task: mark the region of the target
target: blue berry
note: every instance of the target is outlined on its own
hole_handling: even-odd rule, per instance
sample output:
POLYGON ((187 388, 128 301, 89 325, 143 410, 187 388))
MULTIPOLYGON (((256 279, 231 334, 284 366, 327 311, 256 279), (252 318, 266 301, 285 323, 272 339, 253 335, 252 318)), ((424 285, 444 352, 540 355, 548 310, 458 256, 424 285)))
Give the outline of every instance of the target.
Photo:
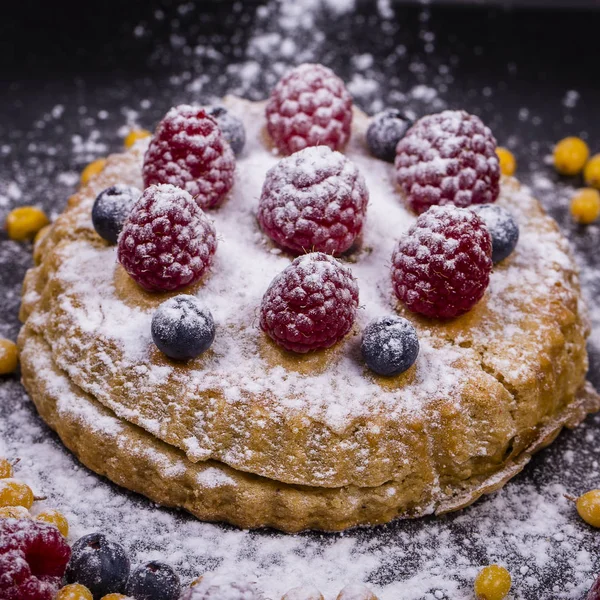
POLYGON ((208 107, 208 114, 216 120, 226 140, 230 145, 233 151, 236 156, 240 154, 244 147, 246 139, 245 129, 242 121, 237 117, 231 113, 223 106, 208 107))
POLYGON ((130 213, 134 203, 141 197, 141 191, 135 187, 121 184, 118 184, 105 189, 97 196, 92 209, 92 223, 97 233, 104 239, 112 244, 116 244, 120 233, 126 220, 130 213))
POLYGON ((187 360, 197 357, 210 347, 215 337, 215 325, 212 315, 209 310, 203 308, 199 300, 191 295, 182 294, 169 299, 161 304, 153 315, 151 328, 153 340, 157 347, 167 356, 176 360, 187 360))
POLYGON ((361 348, 362 355, 368 367, 376 373, 385 376, 393 376, 404 372, 416 361, 419 351, 419 343, 416 330, 408 320, 398 316, 387 316, 373 320, 364 330, 361 348))
POLYGON ((123 593, 130 571, 130 562, 122 546, 107 539, 103 534, 93 533, 80 538, 72 547, 72 555, 66 571, 65 578, 67 583, 79 583, 86 586, 97 599, 111 593, 123 593))
POLYGON ((484 204, 482 205, 474 205, 470 207, 483 220, 489 231, 492 241, 492 262, 497 263, 505 259, 512 253, 516 246, 519 238, 519 228, 512 214, 506 209, 500 206, 493 204, 484 204))
POLYGON ((178 600, 181 593, 181 586, 179 577, 172 567, 164 563, 156 561, 152 561, 135 569, 130 576, 126 588, 126 594, 137 600, 178 600))
POLYGON ((366 133, 366 140, 370 153, 377 158, 389 162, 394 162, 396 154, 396 147, 398 143, 404 136, 413 123, 400 111, 392 108, 390 108, 378 113, 372 117, 371 121, 366 133))

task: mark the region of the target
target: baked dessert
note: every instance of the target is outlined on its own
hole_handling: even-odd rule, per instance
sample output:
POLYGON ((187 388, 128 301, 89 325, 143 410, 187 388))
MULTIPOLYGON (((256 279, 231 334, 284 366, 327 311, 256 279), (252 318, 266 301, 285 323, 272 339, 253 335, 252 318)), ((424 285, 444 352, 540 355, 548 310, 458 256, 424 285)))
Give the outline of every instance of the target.
POLYGON ((127 153, 110 156, 103 171, 83 186, 35 247, 35 267, 25 276, 19 341, 23 381, 40 414, 87 467, 164 505, 182 507, 201 519, 226 521, 242 527, 270 526, 289 532, 305 529, 333 530, 455 510, 500 487, 523 468, 535 451, 552 441, 564 425, 572 427, 600 406, 598 395, 586 382, 588 326, 579 288, 577 269, 564 238, 534 198, 512 178, 499 178, 487 132, 467 114, 455 113, 413 126, 398 146, 395 167, 370 155, 365 143, 369 117, 353 107, 337 83, 330 88, 333 99, 314 148, 313 126, 305 137, 307 113, 288 111, 300 83, 328 88, 328 73, 304 67, 283 79, 267 105, 230 97, 223 104, 243 121, 247 145, 234 163, 233 153, 210 122, 194 122, 193 139, 208 139, 210 165, 200 165, 207 176, 198 185, 198 163, 176 155, 168 141, 190 108, 170 113, 151 141, 141 140, 127 153), (147 190, 132 210, 115 247, 99 236, 91 220, 96 196, 114 185, 153 189, 167 205, 175 181, 188 190, 207 213, 190 209, 181 227, 201 227, 203 243, 158 282, 134 243, 147 230, 153 200, 147 190), (210 348, 184 362, 168 358, 154 335, 153 317, 164 302, 183 291, 208 308, 216 328, 206 328, 210 348), (386 375, 364 348, 363 334, 374 319, 400 315, 418 338, 418 356, 386 375), (291 276, 312 293, 333 285, 337 302, 323 319, 324 327, 305 333, 280 304, 291 276), (436 304, 428 293, 454 274, 433 272, 437 281, 416 291, 409 284, 422 271, 408 260, 411 236, 419 236, 413 260, 457 250, 462 286, 436 304), (492 267, 492 238, 483 219, 461 206, 494 201, 511 212, 519 226, 519 241, 513 253, 492 267), (436 183, 437 170, 454 168, 437 139, 456 124, 462 135, 484 136, 474 147, 468 173, 436 183), (468 252, 457 241, 422 250, 444 218, 452 227, 472 233, 468 252), (334 201, 343 204, 344 229, 318 219, 334 201), (302 222, 307 204, 319 214, 302 222), (282 159, 273 148, 295 153, 282 159), (301 257, 291 262, 304 249, 320 250, 301 257))

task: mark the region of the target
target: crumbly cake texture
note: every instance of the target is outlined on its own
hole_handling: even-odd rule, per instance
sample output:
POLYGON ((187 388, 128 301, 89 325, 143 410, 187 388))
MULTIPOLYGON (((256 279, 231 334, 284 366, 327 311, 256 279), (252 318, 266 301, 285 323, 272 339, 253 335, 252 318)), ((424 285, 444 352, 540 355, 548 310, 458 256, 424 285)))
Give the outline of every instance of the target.
POLYGON ((499 202, 514 212, 522 231, 515 254, 494 269, 486 297, 467 315, 446 323, 424 321, 399 309, 418 329, 422 351, 414 367, 394 379, 372 376, 359 360, 360 331, 373 317, 392 312, 395 306, 389 273, 389 257, 398 237, 413 221, 393 185, 393 167, 369 157, 364 147, 365 115, 355 110, 353 137, 345 152, 364 174, 371 197, 361 248, 347 258, 359 282, 361 306, 354 333, 332 349, 305 357, 291 356, 270 343, 256 325, 257 307, 272 278, 291 262, 257 228, 255 211, 265 173, 277 160, 262 138, 264 105, 230 98, 227 106, 246 121, 248 145, 238 162, 237 179, 232 195, 212 217, 221 240, 212 271, 193 291, 212 311, 219 329, 211 351, 186 366, 167 361, 149 341, 152 310, 168 296, 143 293, 115 263, 115 249, 104 244, 91 228, 90 206, 99 190, 118 182, 140 186, 143 140, 128 153, 111 157, 104 172, 70 199, 69 207, 35 249, 36 266, 26 277, 21 316, 25 323, 20 338, 24 382, 43 416, 89 467, 164 504, 183 506, 204 519, 220 519, 250 527, 266 524, 293 532, 304 528, 333 529, 455 509, 498 487, 526 464, 531 452, 548 441, 565 425, 574 425, 599 405, 594 391, 583 389, 587 363, 585 341, 588 331, 579 292, 577 271, 564 239, 534 199, 513 180, 503 179, 499 202), (193 473, 212 471, 181 486, 166 475, 170 462, 163 457, 153 469, 158 478, 146 478, 132 460, 135 445, 161 448, 193 473), (97 431, 100 410, 126 431, 120 450, 106 450, 111 460, 102 457, 102 443, 77 448, 77 435, 107 441, 109 436, 97 431), (67 425, 73 420, 52 406, 52 388, 61 376, 91 413, 79 409, 79 426, 67 425), (260 489, 272 514, 257 518, 252 510, 260 489), (214 494, 213 476, 234 490, 235 504, 225 491, 214 494), (125 472, 114 466, 124 460, 125 472))

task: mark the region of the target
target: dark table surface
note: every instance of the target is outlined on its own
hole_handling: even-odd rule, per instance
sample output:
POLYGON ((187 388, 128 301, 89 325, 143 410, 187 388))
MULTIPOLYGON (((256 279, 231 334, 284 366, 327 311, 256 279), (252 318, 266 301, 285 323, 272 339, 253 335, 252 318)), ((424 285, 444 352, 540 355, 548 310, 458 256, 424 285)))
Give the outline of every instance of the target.
MULTIPOLYGON (((170 106, 183 101, 207 101, 232 91, 254 99, 263 98, 286 66, 307 60, 327 63, 350 84, 357 103, 370 112, 388 104, 399 104, 417 114, 458 106, 481 116, 492 128, 500 143, 511 147, 519 162, 519 177, 532 187, 569 237, 584 268, 584 285, 594 304, 599 290, 598 227, 580 228, 571 224, 567 214, 568 196, 579 181, 561 179, 544 163, 553 143, 565 135, 581 135, 600 152, 600 45, 600 12, 428 7, 391 3, 356 0, 354 10, 347 10, 343 3, 325 2, 320 9, 310 2, 311 21, 303 26, 302 2, 284 19, 290 3, 214 2, 179 4, 172 2, 109 2, 63 7, 41 2, 3 5, 0 21, 0 219, 15 205, 35 203, 56 215, 75 186, 77 172, 91 159, 121 149, 123 133, 132 122, 151 129, 170 106)), ((537 456, 519 480, 542 490, 555 476, 557 464, 565 468, 560 482, 577 493, 598 485, 591 478, 597 456, 589 441, 600 428, 600 420, 591 418, 586 425, 587 437, 565 433, 552 448, 537 456), (565 461, 570 452, 581 456, 575 464, 565 461)), ((31 263, 29 247, 8 242, 0 233, 0 289, 5 290, 0 321, 0 335, 16 337, 20 281, 31 263)), ((557 557, 555 567, 540 569, 536 582, 519 587, 514 598, 561 598, 555 585, 578 580, 574 561, 557 557)), ((592 562, 580 575, 589 579, 600 558, 593 532, 580 525, 579 543, 589 551, 592 562)), ((428 521, 413 524, 397 524, 371 533, 382 544, 400 532, 418 534, 428 521)), ((22 390, 9 379, 0 383, 5 388, 0 416, 21 402, 22 390)), ((405 575, 414 567, 386 566, 374 571, 370 579, 376 585, 405 575)), ((446 521, 449 532, 469 531, 468 512, 446 521)), ((592 344, 590 379, 600 386, 600 355, 592 344)), ((4 434, 18 441, 18 431, 4 434)))

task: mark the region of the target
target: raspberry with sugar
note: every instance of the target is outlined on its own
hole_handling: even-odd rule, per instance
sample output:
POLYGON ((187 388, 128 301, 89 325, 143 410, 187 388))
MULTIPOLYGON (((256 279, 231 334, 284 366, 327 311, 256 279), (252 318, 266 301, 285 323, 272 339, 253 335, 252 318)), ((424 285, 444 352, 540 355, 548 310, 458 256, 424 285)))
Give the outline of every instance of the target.
POLYGON ((334 150, 342 149, 350 138, 352 117, 352 98, 341 79, 328 68, 322 65, 306 63, 295 68, 282 77, 273 90, 266 107, 267 127, 270 136, 281 153, 290 154, 309 146, 325 145, 334 150))
POLYGON ((321 253, 310 253, 297 258, 272 281, 262 300, 260 319, 260 326, 277 344, 288 350, 303 353, 332 346, 349 332, 353 324, 358 303, 358 286, 350 269, 331 256, 321 253))
POLYGON ((147 291, 173 291, 197 282, 211 266, 217 243, 214 225, 194 200, 189 193, 172 185, 162 184, 147 188, 134 206, 118 240, 118 260, 131 277, 147 291))
POLYGON ((452 318, 468 312, 483 296, 488 286, 492 267, 492 244, 489 232, 482 219, 473 211, 451 206, 431 208, 420 216, 406 234, 399 241, 392 255, 392 280, 396 295, 411 311, 433 318, 452 318))
POLYGON ((233 151, 225 139, 215 119, 204 108, 187 105, 181 105, 171 109, 160 123, 151 141, 144 157, 143 176, 145 187, 155 184, 172 184, 188 191, 194 198, 201 208, 213 208, 220 205, 233 185, 235 166, 235 159, 233 151))
POLYGON ((421 118, 398 143, 395 162, 396 178, 410 208, 418 214, 425 212, 430 206, 451 204, 461 207, 494 202, 498 198, 500 174, 499 160, 495 152, 496 141, 491 132, 478 117, 465 112, 449 110, 421 118))
POLYGON ((0 519, 0 597, 4 600, 52 600, 59 589, 71 552, 69 546, 56 528, 50 525, 26 519, 9 519, 0 519))
POLYGON ((258 219, 263 230, 280 246, 297 254, 312 250, 332 254, 341 254, 350 248, 362 230, 369 197, 367 188, 363 177, 354 164, 341 154, 322 146, 302 150, 280 161, 267 173, 259 203, 258 219))

